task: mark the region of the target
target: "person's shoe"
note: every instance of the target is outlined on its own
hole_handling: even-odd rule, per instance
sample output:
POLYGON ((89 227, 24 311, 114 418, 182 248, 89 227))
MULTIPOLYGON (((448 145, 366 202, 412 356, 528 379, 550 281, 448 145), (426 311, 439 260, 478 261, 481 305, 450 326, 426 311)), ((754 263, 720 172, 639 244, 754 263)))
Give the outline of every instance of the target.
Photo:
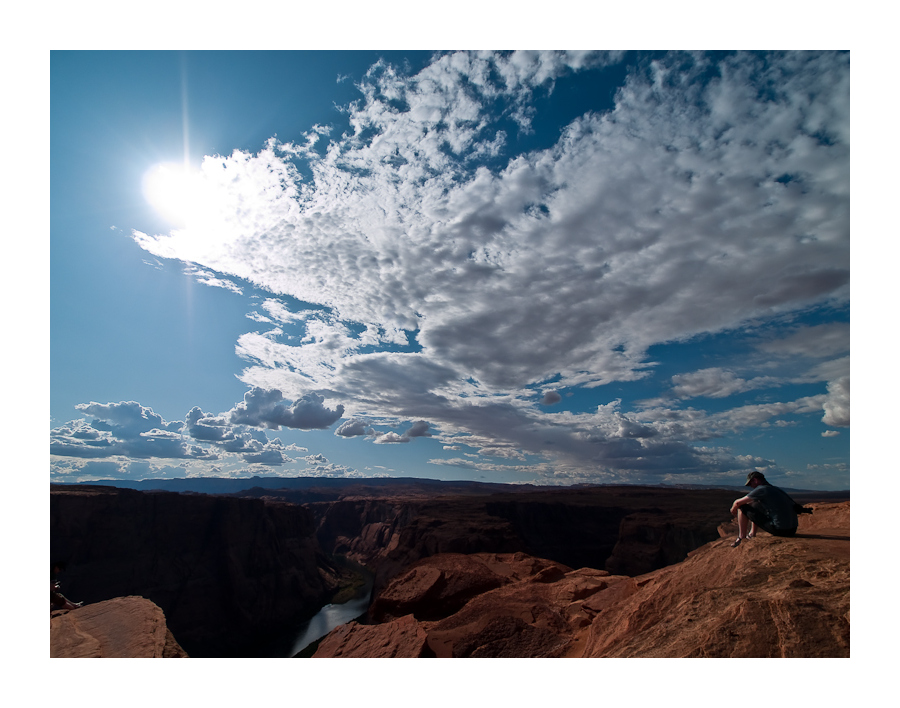
POLYGON ((736 547, 740 545, 742 540, 741 538, 737 538, 731 545, 732 548, 736 547))

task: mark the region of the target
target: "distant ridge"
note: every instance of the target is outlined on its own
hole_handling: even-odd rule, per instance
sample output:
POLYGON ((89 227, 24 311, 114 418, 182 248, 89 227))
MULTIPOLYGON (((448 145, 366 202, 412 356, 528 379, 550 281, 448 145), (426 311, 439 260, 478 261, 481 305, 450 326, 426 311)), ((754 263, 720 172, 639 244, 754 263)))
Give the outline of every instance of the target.
POLYGON ((533 489, 536 485, 524 484, 489 483, 470 481, 447 481, 422 478, 340 478, 318 477, 263 477, 255 476, 248 478, 221 478, 211 477, 133 480, 103 480, 75 483, 51 483, 63 486, 107 486, 147 491, 197 492, 211 494, 224 494, 240 492, 255 488, 270 489, 303 489, 326 488, 334 489, 347 488, 383 488, 387 491, 401 487, 415 487, 421 490, 446 491, 478 491, 488 493, 512 488, 533 489))
MULTIPOLYGON (((321 489, 346 489, 357 488, 361 490, 381 489, 389 493, 404 488, 416 488, 421 492, 430 491, 443 494, 454 493, 492 493, 501 491, 545 489, 566 489, 574 490, 607 486, 612 487, 634 486, 664 489, 729 490, 739 493, 747 490, 741 485, 670 484, 602 485, 579 484, 563 487, 556 485, 517 484, 459 480, 453 481, 408 477, 342 478, 324 477, 264 477, 254 476, 247 478, 227 478, 211 477, 129 480, 102 480, 74 483, 50 482, 54 485, 67 486, 106 486, 146 491, 152 490, 214 494, 232 494, 254 489, 288 489, 292 490, 321 489)), ((797 497, 798 502, 813 498, 821 500, 850 500, 850 490, 831 491, 798 489, 782 487, 786 492, 797 497)))

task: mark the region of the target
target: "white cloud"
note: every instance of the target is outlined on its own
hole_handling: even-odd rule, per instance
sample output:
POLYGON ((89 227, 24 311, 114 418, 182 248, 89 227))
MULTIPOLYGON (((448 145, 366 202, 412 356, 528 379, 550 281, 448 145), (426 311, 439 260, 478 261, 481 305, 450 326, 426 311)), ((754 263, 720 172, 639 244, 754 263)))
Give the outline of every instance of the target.
POLYGON ((353 437, 371 434, 371 429, 365 420, 358 418, 351 418, 340 425, 335 431, 335 435, 343 437, 353 437))
MULTIPOLYGON (((286 452, 306 452, 305 448, 292 445, 286 446, 277 438, 270 440, 263 431, 230 422, 226 416, 206 414, 198 407, 192 408, 183 421, 166 422, 149 408, 134 401, 102 404, 97 403, 81 404, 75 407, 82 413, 93 417, 93 421, 75 420, 51 430, 50 452, 53 466, 62 474, 90 474, 94 478, 101 473, 101 466, 94 464, 88 469, 87 463, 82 463, 77 470, 65 462, 68 457, 89 460, 109 459, 108 471, 115 477, 128 476, 136 470, 146 472, 151 469, 162 474, 160 466, 148 463, 140 470, 136 460, 180 459, 195 472, 213 461, 236 461, 268 467, 283 465, 291 461, 286 452)), ((227 475, 229 470, 217 469, 227 475)), ((296 414, 296 404, 291 411, 296 414)))
MULTIPOLYGON (((292 313, 274 298, 263 305, 270 321, 303 323, 306 335, 298 346, 252 331, 240 337, 236 352, 252 363, 240 378, 255 390, 232 413, 232 423, 326 427, 347 412, 430 422, 452 446, 466 433, 475 449, 543 453, 552 448, 585 465, 631 466, 726 464, 683 443, 718 430, 758 425, 777 415, 825 408, 825 422, 840 426, 845 419, 839 388, 805 403, 746 406, 716 417, 702 415, 705 432, 686 410, 652 423, 608 413, 589 419, 535 411, 525 389, 551 380, 557 389, 639 380, 652 371, 648 347, 735 328, 744 322, 849 298, 849 58, 843 53, 736 54, 715 61, 702 54, 661 58, 630 75, 610 113, 587 113, 570 122, 553 146, 509 157, 510 139, 496 117, 501 110, 525 129, 531 124, 533 87, 549 90, 564 73, 611 61, 606 55, 458 53, 440 57, 414 77, 378 63, 359 86, 364 98, 346 110, 352 131, 331 140, 322 156, 308 148, 324 131, 316 129, 299 145, 272 140, 256 155, 241 151, 205 159, 202 173, 217 194, 218 210, 206 225, 155 236, 134 232, 137 243, 156 256, 180 259, 328 309, 320 314, 292 313), (406 345, 406 331, 414 332, 419 352, 360 352, 373 345, 406 345), (296 410, 264 398, 277 389, 298 402, 296 410), (293 158, 307 159, 314 179, 300 182, 293 158), (505 161, 477 166, 472 157, 486 155, 505 161), (355 335, 348 322, 363 324, 365 333, 355 335)), ((676 397, 723 397, 776 382, 714 367, 673 377, 676 397)), ((832 358, 842 353, 844 331, 840 325, 825 325, 758 348, 776 356, 810 355, 817 338, 832 358)), ((386 433, 376 442, 401 442, 409 434, 386 433)), ((355 421, 339 434, 363 429, 355 421)))
POLYGON ((750 380, 741 379, 731 371, 715 367, 686 374, 676 375, 672 377, 673 384, 672 393, 676 398, 685 399, 703 396, 714 398, 724 398, 741 392, 772 385, 778 382, 771 377, 756 377, 750 380))
POLYGON ((311 393, 305 395, 292 402, 284 398, 280 391, 255 388, 245 393, 243 401, 235 406, 229 413, 229 421, 232 423, 270 428, 278 430, 281 426, 306 430, 327 428, 343 416, 344 406, 339 404, 333 411, 323 405, 324 397, 311 393))
POLYGON ((213 287, 217 287, 228 290, 237 294, 242 294, 243 290, 232 281, 226 278, 221 278, 210 272, 196 267, 189 267, 186 272, 194 277, 199 283, 213 287))
POLYGON ((821 420, 828 425, 839 427, 849 427, 850 423, 850 380, 849 376, 828 383, 828 397, 823 406, 825 414, 821 420))

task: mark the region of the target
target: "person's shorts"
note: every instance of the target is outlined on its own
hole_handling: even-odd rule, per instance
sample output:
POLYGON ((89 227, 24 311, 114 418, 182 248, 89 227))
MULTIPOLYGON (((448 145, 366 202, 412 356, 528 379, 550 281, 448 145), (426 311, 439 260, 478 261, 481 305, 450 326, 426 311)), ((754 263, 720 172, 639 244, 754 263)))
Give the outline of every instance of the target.
POLYGON ((750 521, 763 530, 775 536, 789 537, 795 535, 797 528, 783 529, 778 528, 774 525, 770 516, 763 508, 751 503, 740 506, 740 511, 744 513, 750 521))

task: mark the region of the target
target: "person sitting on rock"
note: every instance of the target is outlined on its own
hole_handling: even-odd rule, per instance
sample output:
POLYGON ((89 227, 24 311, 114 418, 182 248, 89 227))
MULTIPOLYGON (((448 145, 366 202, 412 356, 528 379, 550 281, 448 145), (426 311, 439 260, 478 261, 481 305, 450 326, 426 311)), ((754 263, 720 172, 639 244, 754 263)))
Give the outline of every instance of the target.
POLYGON ((57 578, 58 574, 65 569, 65 562, 57 561, 59 562, 51 562, 51 611, 62 609, 71 610, 82 606, 83 602, 74 603, 64 597, 60 591, 60 583, 57 578))
POLYGON ((745 496, 734 501, 729 512, 737 518, 739 534, 731 547, 737 547, 743 539, 755 537, 758 527, 775 536, 795 536, 798 524, 797 510, 806 511, 781 489, 767 482, 762 472, 754 470, 748 474, 746 485, 753 489, 745 496))

